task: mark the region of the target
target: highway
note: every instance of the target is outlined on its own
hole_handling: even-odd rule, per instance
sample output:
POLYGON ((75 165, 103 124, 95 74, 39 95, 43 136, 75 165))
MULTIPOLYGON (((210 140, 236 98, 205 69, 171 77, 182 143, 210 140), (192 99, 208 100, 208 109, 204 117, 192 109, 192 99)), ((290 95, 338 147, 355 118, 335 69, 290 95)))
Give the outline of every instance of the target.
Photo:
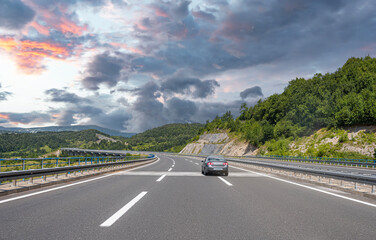
POLYGON ((0 198, 0 239, 300 239, 375 239, 376 201, 360 199, 350 194, 305 184, 296 184, 274 177, 230 166, 229 177, 211 176, 203 176, 200 171, 201 158, 158 154, 160 158, 157 162, 138 168, 77 181, 72 184, 59 185, 18 194, 14 194, 0 198))

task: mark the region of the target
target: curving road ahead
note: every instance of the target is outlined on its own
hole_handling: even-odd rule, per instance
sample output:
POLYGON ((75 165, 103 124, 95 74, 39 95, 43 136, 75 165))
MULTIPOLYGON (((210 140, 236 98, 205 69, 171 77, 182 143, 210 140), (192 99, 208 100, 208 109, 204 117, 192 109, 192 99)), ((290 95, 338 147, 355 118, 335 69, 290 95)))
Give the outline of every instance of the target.
POLYGON ((132 170, 97 177, 67 185, 62 185, 0 198, 0 239, 218 239, 372 239, 376 239, 376 228, 374 224, 376 217, 376 202, 358 200, 349 194, 317 187, 297 184, 273 177, 230 166, 229 177, 207 176, 201 175, 200 170, 201 159, 163 154, 159 154, 160 160, 152 164, 132 170))

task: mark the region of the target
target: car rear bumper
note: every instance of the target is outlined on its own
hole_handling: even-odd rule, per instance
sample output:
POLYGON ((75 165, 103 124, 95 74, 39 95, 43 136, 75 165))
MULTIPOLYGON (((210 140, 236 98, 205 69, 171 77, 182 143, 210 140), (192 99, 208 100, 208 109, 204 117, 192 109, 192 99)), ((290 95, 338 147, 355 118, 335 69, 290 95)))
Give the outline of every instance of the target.
POLYGON ((223 168, 219 169, 213 168, 207 168, 207 172, 212 173, 226 173, 228 172, 228 168, 223 168))

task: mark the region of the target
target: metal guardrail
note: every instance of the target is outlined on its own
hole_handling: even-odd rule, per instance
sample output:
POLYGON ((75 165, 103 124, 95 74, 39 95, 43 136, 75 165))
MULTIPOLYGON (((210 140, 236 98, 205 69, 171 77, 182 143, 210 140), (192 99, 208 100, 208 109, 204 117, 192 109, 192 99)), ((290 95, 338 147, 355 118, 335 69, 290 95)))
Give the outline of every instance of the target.
MULTIPOLYGON (((306 163, 310 163, 329 164, 329 165, 336 164, 348 166, 352 166, 371 167, 375 168, 376 166, 376 160, 358 159, 335 158, 331 158, 307 157, 303 157, 283 156, 273 155, 267 156, 261 155, 255 156, 224 156, 227 157, 234 157, 242 159, 264 159, 269 160, 290 161, 294 161, 306 163)), ((201 155, 187 154, 180 154, 178 155, 194 156, 198 156, 205 157, 210 155, 206 155, 200 154, 201 155)))
POLYGON ((18 170, 26 170, 31 169, 59 167, 68 166, 80 165, 95 164, 118 161, 125 160, 135 160, 141 158, 141 156, 125 156, 121 157, 66 157, 44 158, 27 158, 5 159, 0 159, 0 172, 4 172, 18 170))
POLYGON ((275 163, 269 163, 257 161, 248 160, 244 160, 232 158, 225 158, 230 161, 243 163, 272 168, 297 172, 320 176, 323 176, 343 180, 356 182, 368 184, 372 185, 376 185, 376 171, 375 175, 371 175, 359 174, 350 173, 334 171, 325 170, 299 166, 291 166, 275 163))
MULTIPOLYGON (((309 166, 303 167, 305 166, 294 166, 277 163, 264 162, 251 160, 242 159, 231 157, 226 156, 226 160, 230 161, 243 163, 266 167, 271 168, 279 169, 289 171, 303 173, 312 175, 319 176, 348 181, 367 184, 375 186, 376 184, 376 169, 374 175, 366 174, 347 173, 345 172, 325 170, 319 169, 309 168, 309 166)), ((200 157, 205 158, 207 155, 194 155, 180 154, 182 155, 200 157)), ((374 193, 374 186, 372 189, 374 193)), ((268 158, 273 159, 274 158, 268 158)))
POLYGON ((88 149, 70 148, 61 148, 62 153, 67 153, 71 155, 77 154, 84 155, 89 154, 87 155, 106 156, 126 156, 127 154, 134 153, 133 151, 129 151, 113 150, 100 150, 88 149))
POLYGON ((89 164, 83 165, 79 165, 60 167, 47 168, 33 169, 17 171, 0 172, 0 182, 5 181, 19 179, 31 178, 62 173, 68 173, 78 171, 94 169, 106 167, 122 165, 137 162, 141 162, 145 161, 154 160, 158 158, 154 156, 153 157, 134 160, 116 161, 110 161, 102 163, 89 164))
MULTIPOLYGON (((339 164, 355 166, 374 167, 376 166, 376 160, 358 159, 335 158, 327 158, 305 157, 301 157, 283 156, 271 155, 269 156, 240 156, 239 158, 245 159, 249 158, 258 159, 279 160, 284 161, 290 161, 307 162, 311 163, 330 164, 339 164)), ((230 156, 228 157, 232 157, 234 156, 230 156)))

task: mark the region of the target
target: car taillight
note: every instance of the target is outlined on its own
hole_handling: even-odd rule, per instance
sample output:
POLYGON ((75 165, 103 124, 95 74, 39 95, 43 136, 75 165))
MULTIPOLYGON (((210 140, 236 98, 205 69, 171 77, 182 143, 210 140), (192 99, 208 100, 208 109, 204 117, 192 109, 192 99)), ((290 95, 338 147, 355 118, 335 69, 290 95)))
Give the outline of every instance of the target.
POLYGON ((223 163, 223 165, 228 165, 228 163, 223 163))
POLYGON ((213 163, 212 162, 208 162, 207 165, 213 165, 213 163))

